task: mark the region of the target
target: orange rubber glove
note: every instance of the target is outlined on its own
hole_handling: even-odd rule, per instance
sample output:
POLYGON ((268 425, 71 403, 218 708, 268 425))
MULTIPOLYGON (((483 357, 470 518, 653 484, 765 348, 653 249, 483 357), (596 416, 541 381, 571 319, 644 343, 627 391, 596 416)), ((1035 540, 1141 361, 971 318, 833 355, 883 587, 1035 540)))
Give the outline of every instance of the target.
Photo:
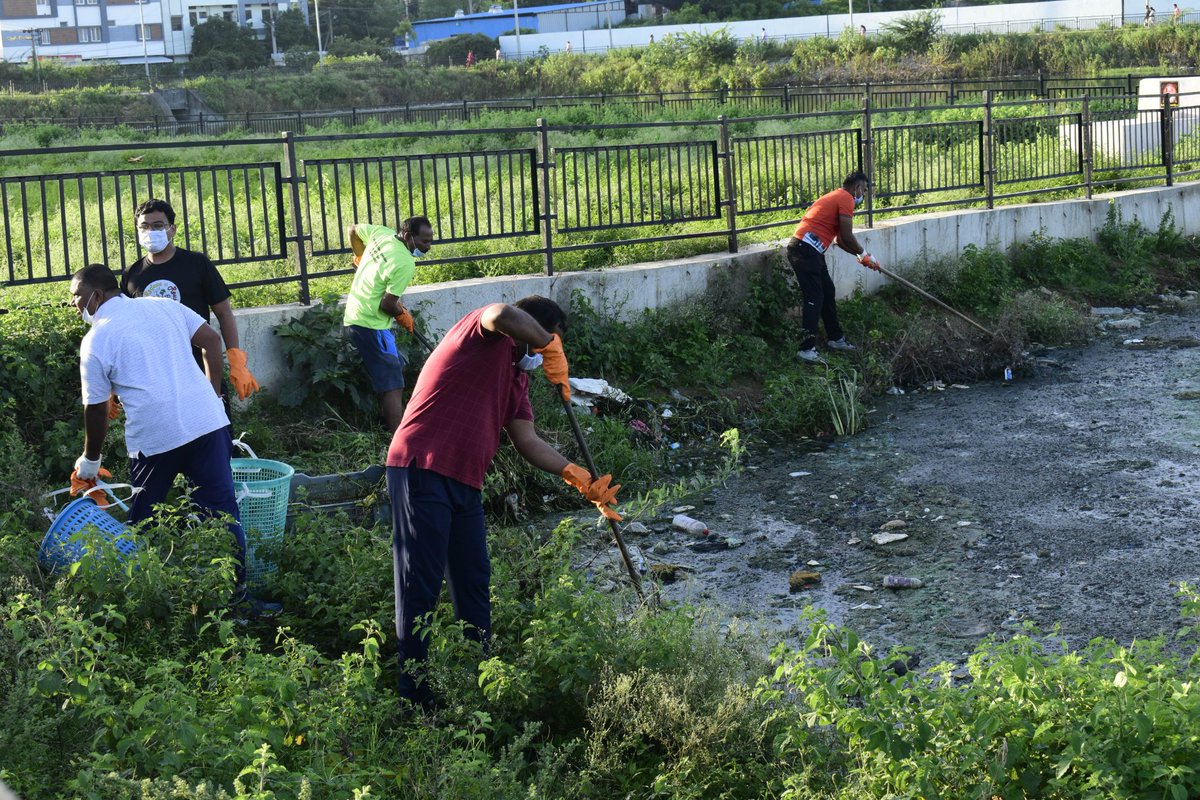
POLYGON ((564 401, 570 401, 568 366, 562 346, 562 341, 558 334, 552 334, 551 341, 545 346, 541 348, 535 348, 533 352, 543 355, 543 372, 552 385, 559 387, 564 401))
POLYGON ((110 421, 117 419, 121 415, 122 407, 115 395, 111 395, 108 401, 107 416, 110 421))
POLYGON ((244 400, 260 388, 256 380, 247 367, 247 357, 243 350, 236 348, 230 348, 225 351, 230 367, 230 378, 238 394, 240 400, 244 400))
POLYGON ((876 271, 879 271, 881 265, 877 258, 873 256, 865 251, 856 257, 861 265, 876 271))
POLYGON ((623 519, 620 514, 612 507, 616 505, 616 493, 621 487, 620 483, 611 487, 612 475, 607 475, 593 479, 588 470, 570 462, 562 471, 561 475, 566 483, 572 486, 582 493, 588 500, 595 504, 599 511, 608 519, 619 522, 623 519))
POLYGON ((411 335, 414 333, 415 326, 413 318, 407 308, 401 305, 401 313, 395 316, 394 320, 411 335))
POLYGON ((84 479, 78 477, 78 470, 73 470, 69 480, 70 486, 69 497, 78 494, 89 497, 95 501, 99 507, 104 508, 110 505, 103 492, 97 485, 98 478, 112 478, 111 472, 101 466, 98 471, 97 479, 84 479))

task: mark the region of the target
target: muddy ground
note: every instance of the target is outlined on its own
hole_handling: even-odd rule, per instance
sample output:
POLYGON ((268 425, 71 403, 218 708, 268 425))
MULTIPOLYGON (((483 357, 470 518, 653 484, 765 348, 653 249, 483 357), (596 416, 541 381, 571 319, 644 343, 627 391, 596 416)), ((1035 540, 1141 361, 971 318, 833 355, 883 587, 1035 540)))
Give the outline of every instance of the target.
POLYGON ((742 541, 732 549, 698 554, 686 545, 694 540, 662 519, 648 521, 651 533, 626 537, 653 564, 681 564, 680 580, 662 587, 665 598, 718 606, 724 615, 766 625, 774 639, 800 643, 802 610, 810 603, 876 646, 906 645, 920 654, 923 667, 945 660, 959 663, 989 633, 1005 638, 1029 620, 1048 633, 1056 623, 1071 647, 1102 635, 1122 642, 1176 631, 1180 623, 1175 585, 1200 580, 1200 539, 1196 491, 1200 472, 1200 311, 1193 305, 1141 314, 1126 310, 1086 349, 1041 351, 1024 375, 957 388, 922 389, 872 402, 869 430, 815 451, 804 441, 749 453, 747 470, 696 501, 690 515, 705 521, 716 535, 742 541), (925 587, 891 591, 880 584, 889 573, 919 578, 925 587), (790 591, 789 575, 803 568, 820 574, 812 588, 790 591), (908 534, 904 540, 880 546, 871 538, 890 522, 890 532, 908 534))

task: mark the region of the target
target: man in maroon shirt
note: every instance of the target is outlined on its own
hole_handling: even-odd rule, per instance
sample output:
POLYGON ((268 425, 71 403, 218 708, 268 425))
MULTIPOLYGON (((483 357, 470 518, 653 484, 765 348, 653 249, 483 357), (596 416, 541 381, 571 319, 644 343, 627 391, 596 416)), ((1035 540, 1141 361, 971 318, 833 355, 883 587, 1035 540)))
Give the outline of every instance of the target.
POLYGON ((486 644, 490 633, 490 567, 481 494, 485 473, 500 444, 500 434, 503 429, 521 456, 537 468, 560 475, 610 518, 621 520, 614 507, 617 488, 609 475, 593 479, 586 469, 571 463, 537 435, 527 391, 527 372, 541 365, 548 379, 569 399, 568 368, 560 339, 566 328, 566 314, 555 302, 533 295, 511 305, 495 304, 473 311, 455 325, 426 361, 387 454, 387 479, 392 511, 396 623, 401 663, 400 696, 428 708, 434 700, 420 673, 420 663, 427 659, 428 643, 412 629, 435 609, 444 575, 457 618, 470 624, 470 634, 486 644))

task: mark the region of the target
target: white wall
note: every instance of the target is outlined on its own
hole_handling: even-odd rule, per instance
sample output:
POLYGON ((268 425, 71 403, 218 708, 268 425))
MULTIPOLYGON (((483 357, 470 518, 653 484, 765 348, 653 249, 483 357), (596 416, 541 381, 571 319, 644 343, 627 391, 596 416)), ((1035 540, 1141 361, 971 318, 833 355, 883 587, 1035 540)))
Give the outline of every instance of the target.
MULTIPOLYGON (((758 39, 764 26, 770 39, 778 40, 822 36, 839 36, 844 29, 866 25, 868 34, 878 32, 880 26, 915 13, 911 11, 898 11, 814 16, 732 22, 649 26, 613 30, 612 48, 647 46, 652 36, 657 43, 667 36, 688 33, 714 33, 723 29, 738 39, 758 39)), ((1005 31, 1030 30, 1051 20, 1107 17, 1119 24, 1125 9, 1134 0, 1049 0, 1045 2, 944 8, 940 9, 943 25, 949 32, 978 25, 982 29, 1005 31)), ((583 45, 579 32, 521 35, 519 57, 514 36, 499 37, 503 58, 532 57, 543 47, 553 52, 565 49, 566 41, 572 41, 573 49, 580 50, 583 45)), ((603 37, 588 35, 587 49, 592 52, 609 48, 607 34, 603 37)), ((1154 0, 1160 22, 1170 17, 1171 2, 1154 0)), ((1140 18, 1145 4, 1138 0, 1136 10, 1127 12, 1140 18)))
MULTIPOLYGON (((958 255, 968 244, 1006 249, 1040 231, 1054 238, 1092 238, 1105 221, 1110 201, 1116 203, 1127 221, 1138 219, 1153 229, 1170 206, 1184 234, 1200 234, 1200 186, 1200 182, 1095 196, 1092 200, 1075 200, 1000 207, 996 209, 953 211, 901 218, 856 232, 856 236, 885 266, 899 273, 927 258, 958 255)), ((596 305, 632 315, 701 294, 727 280, 742 281, 749 272, 782 262, 775 258, 787 236, 775 243, 745 248, 735 256, 719 254, 655 264, 634 265, 599 271, 566 273, 555 276, 514 276, 415 286, 403 295, 406 305, 425 320, 437 338, 469 311, 493 302, 509 302, 530 294, 541 294, 566 305, 573 291, 580 290, 596 305)), ((274 327, 304 313, 303 305, 237 309, 240 338, 252 370, 262 386, 269 390, 279 387, 287 377, 274 327)), ((828 260, 839 297, 858 291, 875 292, 887 279, 858 265, 852 257, 833 247, 828 260)))

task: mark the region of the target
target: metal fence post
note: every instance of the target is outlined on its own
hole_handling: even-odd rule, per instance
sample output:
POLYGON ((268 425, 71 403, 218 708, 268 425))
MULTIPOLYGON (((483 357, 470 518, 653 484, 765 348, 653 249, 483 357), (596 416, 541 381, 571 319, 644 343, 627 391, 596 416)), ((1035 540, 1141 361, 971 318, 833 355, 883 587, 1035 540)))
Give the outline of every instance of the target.
POLYGON ((1080 119, 1080 143, 1082 158, 1083 174, 1085 186, 1085 195, 1087 199, 1091 199, 1093 195, 1092 176, 1093 156, 1092 122, 1089 96, 1085 93, 1082 99, 1082 105, 1080 119))
POLYGON ((790 92, 790 87, 786 84, 783 88, 783 92, 782 99, 783 109, 785 113, 790 112, 791 101, 790 92))
POLYGON ((986 207, 990 209, 994 208, 994 195, 995 191, 994 172, 994 161, 992 103, 992 93, 990 89, 983 92, 984 100, 984 116, 981 134, 981 154, 983 165, 983 179, 986 195, 986 207))
POLYGON ((536 122, 537 132, 537 172, 535 186, 540 188, 540 208, 538 212, 542 227, 542 241, 544 253, 544 271, 547 276, 553 276, 553 254, 552 225, 556 215, 553 213, 552 200, 550 192, 551 183, 550 170, 553 166, 548 137, 548 127, 545 118, 538 118, 536 122))
POLYGON ((351 112, 351 123, 352 127, 357 127, 359 122, 358 117, 358 112, 357 107, 352 107, 351 112))
POLYGON ((1173 186, 1174 180, 1174 147, 1172 99, 1173 95, 1163 94, 1161 100, 1160 122, 1162 159, 1166 172, 1166 186, 1173 186))
POLYGON ((954 105, 956 103, 957 95, 956 87, 957 83, 955 78, 950 78, 949 82, 948 101, 949 105, 954 105))
MULTIPOLYGON (((868 186, 873 188, 875 184, 873 149, 873 137, 871 117, 871 101, 868 94, 863 100, 863 117, 862 138, 860 158, 860 166, 868 180, 868 186)), ((873 228, 874 216, 873 198, 874 192, 868 191, 865 198, 867 223, 867 228, 873 228)))
POLYGON ((1038 95, 1041 99, 1046 97, 1046 82, 1044 73, 1039 70, 1038 77, 1038 95))
POLYGON ((300 185, 301 179, 297 174, 297 162, 293 132, 287 131, 283 132, 285 154, 286 181, 290 187, 293 232, 284 238, 294 242, 300 282, 300 302, 305 305, 309 305, 311 301, 307 268, 307 254, 305 248, 306 239, 301 209, 300 185))
POLYGON ((737 212, 736 203, 736 188, 734 184, 733 155, 731 150, 728 121, 726 115, 719 115, 718 120, 720 141, 718 158, 724 160, 721 166, 723 183, 725 188, 724 197, 721 202, 725 205, 728 234, 728 249, 730 253, 738 252, 737 212))

